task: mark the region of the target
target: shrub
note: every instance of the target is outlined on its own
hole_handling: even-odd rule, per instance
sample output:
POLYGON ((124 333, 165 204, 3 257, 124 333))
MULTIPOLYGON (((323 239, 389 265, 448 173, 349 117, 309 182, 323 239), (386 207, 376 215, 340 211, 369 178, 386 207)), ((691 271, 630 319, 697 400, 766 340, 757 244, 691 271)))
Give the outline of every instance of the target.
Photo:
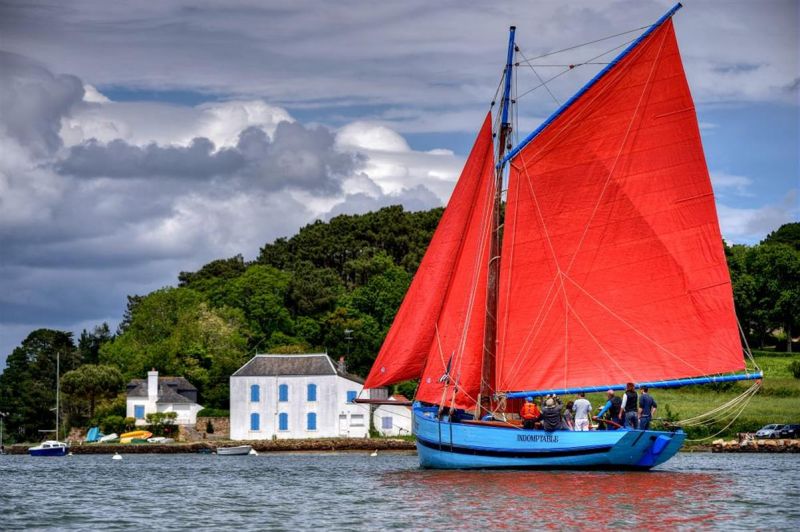
POLYGON ((146 414, 146 419, 149 425, 149 431, 158 436, 165 436, 172 433, 172 428, 177 417, 177 412, 157 412, 155 413, 146 414))
POLYGON ((230 414, 228 410, 213 408, 204 408, 197 412, 197 417, 229 417, 230 414))
POLYGON ((800 379, 800 360, 796 360, 792 362, 788 365, 789 370, 796 379, 800 379))
POLYGON ((110 434, 114 433, 119 434, 123 432, 125 427, 125 420, 122 416, 116 415, 109 415, 104 418, 100 423, 102 431, 106 434, 110 434))

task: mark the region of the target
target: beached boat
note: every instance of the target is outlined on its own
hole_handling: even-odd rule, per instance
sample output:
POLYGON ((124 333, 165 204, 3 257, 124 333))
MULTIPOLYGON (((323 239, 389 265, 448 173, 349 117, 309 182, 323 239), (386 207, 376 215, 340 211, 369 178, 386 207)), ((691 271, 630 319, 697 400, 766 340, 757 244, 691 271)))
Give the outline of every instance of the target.
POLYGON ((242 446, 228 447, 218 447, 215 452, 219 455, 227 456, 242 455, 247 455, 251 453, 252 447, 249 445, 240 445, 242 446))
POLYGON ((127 439, 146 439, 152 437, 152 433, 148 431, 142 430, 137 431, 133 431, 121 434, 120 436, 120 440, 127 439))
POLYGON ((106 435, 99 438, 98 442, 101 443, 111 443, 116 441, 119 440, 119 436, 115 433, 111 433, 113 434, 106 435))
POLYGON ((683 68, 672 21, 680 3, 642 33, 534 131, 512 147, 511 106, 520 96, 512 93, 514 69, 534 64, 516 53, 515 28, 511 27, 498 111, 488 113, 431 242, 366 381, 365 390, 419 378, 412 413, 421 467, 439 468, 579 468, 648 469, 665 462, 679 450, 687 436, 676 425, 665 425, 664 430, 551 431, 524 429, 510 420, 523 398, 625 389, 628 381, 651 389, 762 378, 759 370, 748 370, 733 306, 731 285, 693 102, 683 68))

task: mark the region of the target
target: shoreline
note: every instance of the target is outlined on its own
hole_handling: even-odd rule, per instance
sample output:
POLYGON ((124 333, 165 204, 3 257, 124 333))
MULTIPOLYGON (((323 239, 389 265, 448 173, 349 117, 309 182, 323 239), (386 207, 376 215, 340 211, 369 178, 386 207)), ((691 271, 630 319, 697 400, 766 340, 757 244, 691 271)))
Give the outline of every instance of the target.
MULTIPOLYGON (((158 444, 106 444, 82 443, 70 445, 68 451, 73 454, 166 454, 213 453, 219 447, 232 447, 249 444, 257 453, 286 452, 330 452, 353 451, 405 451, 416 450, 416 442, 400 439, 330 438, 332 439, 298 440, 286 440, 225 441, 158 444)), ((28 449, 37 444, 16 444, 6 447, 6 453, 10 455, 28 455, 28 449)))

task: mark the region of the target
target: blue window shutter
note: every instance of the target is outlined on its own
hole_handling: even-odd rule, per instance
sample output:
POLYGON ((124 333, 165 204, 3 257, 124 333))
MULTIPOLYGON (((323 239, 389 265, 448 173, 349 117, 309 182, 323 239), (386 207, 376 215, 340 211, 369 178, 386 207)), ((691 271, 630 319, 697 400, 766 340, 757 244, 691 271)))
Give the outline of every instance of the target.
POLYGON ((357 396, 357 392, 355 391, 348 391, 347 394, 347 403, 353 403, 357 396))
POLYGON ((288 414, 286 413, 280 413, 279 416, 279 430, 285 431, 288 430, 288 414))
POLYGON ((250 420, 250 430, 255 431, 261 430, 260 429, 260 417, 258 413, 251 413, 250 420))
POLYGON ((144 419, 145 415, 144 414, 144 405, 135 405, 134 408, 134 417, 137 419, 144 419))
POLYGON ((251 390, 251 402, 259 402, 260 400, 260 389, 259 385, 251 385, 250 392, 251 390))
POLYGON ((386 417, 382 417, 382 429, 391 429, 393 428, 392 417, 390 416, 384 416, 386 417))
POLYGON ((281 384, 279 387, 279 401, 282 402, 287 402, 288 400, 288 385, 286 384, 281 384))
POLYGON ((307 389, 307 401, 311 402, 315 402, 317 399, 317 386, 314 384, 308 384, 307 389))
POLYGON ((316 430, 317 428, 317 420, 316 413, 311 412, 307 414, 307 429, 310 430, 316 430))

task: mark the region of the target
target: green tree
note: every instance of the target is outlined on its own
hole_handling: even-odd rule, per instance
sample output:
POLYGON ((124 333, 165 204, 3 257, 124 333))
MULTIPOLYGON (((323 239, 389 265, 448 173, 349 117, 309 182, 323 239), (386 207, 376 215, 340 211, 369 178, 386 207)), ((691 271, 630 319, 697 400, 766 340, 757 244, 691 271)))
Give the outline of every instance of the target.
POLYGON ((96 326, 89 333, 85 328, 79 337, 78 348, 80 355, 82 361, 87 364, 98 364, 100 347, 105 343, 111 340, 112 336, 108 324, 104 322, 102 325, 96 326))
POLYGON ((753 251, 752 270, 756 278, 759 309, 766 314, 770 328, 782 328, 788 339, 787 344, 787 352, 792 350, 791 335, 798 330, 798 320, 800 320, 800 252, 790 245, 783 243, 768 243, 759 245, 753 251))
POLYGON ((39 430, 50 430, 54 428, 55 416, 52 410, 56 405, 56 357, 60 356, 60 370, 62 374, 75 368, 80 364, 80 356, 73 343, 72 333, 47 329, 39 329, 30 333, 21 344, 8 357, 5 370, 0 375, 0 411, 9 413, 5 420, 8 437, 17 441, 30 441, 40 439, 39 430))
POLYGON ((61 389, 72 402, 85 401, 88 405, 88 418, 94 418, 95 408, 98 399, 113 399, 124 388, 125 382, 122 373, 115 366, 86 364, 66 373, 62 378, 61 389))

